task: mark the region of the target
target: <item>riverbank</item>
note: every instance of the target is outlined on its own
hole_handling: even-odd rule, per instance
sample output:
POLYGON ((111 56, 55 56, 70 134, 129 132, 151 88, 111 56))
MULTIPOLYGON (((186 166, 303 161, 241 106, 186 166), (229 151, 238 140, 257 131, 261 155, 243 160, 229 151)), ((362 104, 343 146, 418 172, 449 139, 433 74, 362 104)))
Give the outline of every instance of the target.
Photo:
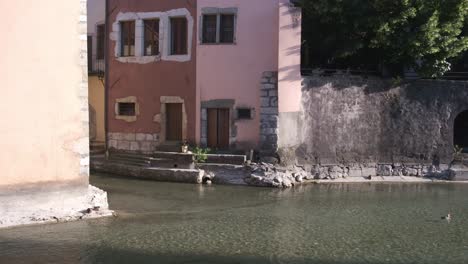
MULTIPOLYGON (((378 182, 400 182, 404 183, 431 182, 464 182, 456 179, 457 172, 448 168, 441 169, 434 166, 425 168, 414 165, 414 170, 407 169, 399 170, 393 169, 390 174, 387 170, 372 169, 361 169, 359 176, 348 167, 344 168, 336 166, 317 166, 308 169, 296 166, 287 168, 269 163, 248 163, 243 165, 223 164, 201 163, 189 169, 173 168, 163 168, 143 166, 138 166, 134 164, 111 162, 102 159, 92 162, 92 171, 125 177, 157 181, 202 184, 240 185, 247 186, 281 188, 289 188, 299 185, 323 183, 355 183, 378 182), (375 175, 378 173, 386 173, 391 175, 375 175), (366 172, 368 176, 360 176, 366 172)), ((387 166, 391 169, 396 167, 387 166)))

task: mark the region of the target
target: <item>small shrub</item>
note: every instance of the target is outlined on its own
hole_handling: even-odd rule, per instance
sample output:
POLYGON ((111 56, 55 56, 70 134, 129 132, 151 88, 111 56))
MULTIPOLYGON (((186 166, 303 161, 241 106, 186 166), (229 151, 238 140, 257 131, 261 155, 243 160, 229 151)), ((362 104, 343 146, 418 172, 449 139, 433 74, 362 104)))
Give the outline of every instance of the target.
POLYGON ((196 164, 197 163, 202 163, 206 162, 208 158, 207 153, 208 155, 211 150, 209 148, 205 148, 195 147, 193 150, 193 152, 196 164))

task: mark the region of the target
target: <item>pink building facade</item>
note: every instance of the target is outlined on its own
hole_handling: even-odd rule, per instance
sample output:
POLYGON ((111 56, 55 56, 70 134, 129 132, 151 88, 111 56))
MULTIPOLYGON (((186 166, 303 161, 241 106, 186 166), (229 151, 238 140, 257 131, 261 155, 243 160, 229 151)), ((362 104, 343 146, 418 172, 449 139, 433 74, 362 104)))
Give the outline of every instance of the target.
POLYGON ((156 3, 148 0, 138 0, 128 4, 110 0, 113 12, 110 16, 110 46, 108 52, 110 59, 109 69, 107 118, 108 122, 108 144, 111 149, 151 152, 166 144, 176 144, 186 140, 192 144, 222 150, 229 149, 246 150, 278 147, 278 136, 281 127, 279 117, 282 113, 299 112, 301 89, 300 62, 301 29, 300 12, 287 0, 257 0, 253 1, 229 0, 166 1, 156 3), (151 48, 146 20, 158 20, 158 52, 154 54, 145 54, 151 48), (180 38, 188 42, 182 46, 182 54, 172 54, 180 38), (182 28, 172 22, 172 18, 182 18, 182 28), (131 39, 121 28, 130 26, 131 39), (130 41, 130 49, 124 50, 126 46, 123 40, 130 41))

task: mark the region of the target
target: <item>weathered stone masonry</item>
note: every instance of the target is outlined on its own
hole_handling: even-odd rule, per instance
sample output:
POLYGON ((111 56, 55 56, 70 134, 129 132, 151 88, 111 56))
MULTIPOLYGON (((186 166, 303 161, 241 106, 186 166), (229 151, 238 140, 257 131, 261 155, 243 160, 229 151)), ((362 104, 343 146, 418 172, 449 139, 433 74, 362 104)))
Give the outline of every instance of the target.
POLYGON ((150 153, 156 150, 156 147, 159 143, 159 134, 132 133, 108 133, 109 145, 109 149, 129 151, 135 152, 150 153))
POLYGON ((261 152, 268 154, 272 154, 276 152, 278 148, 278 110, 278 81, 277 72, 264 72, 261 81, 261 85, 260 98, 261 102, 260 111, 260 148, 261 152))
POLYGON ((298 115, 298 126, 302 130, 297 145, 279 148, 279 154, 282 162, 286 165, 299 165, 319 178, 364 177, 371 175, 388 176, 423 176, 441 172, 449 168, 453 158, 453 130, 454 120, 458 114, 468 108, 468 85, 465 81, 420 80, 404 82, 400 84, 379 78, 337 74, 330 76, 317 74, 303 78, 302 103, 303 112, 298 115))

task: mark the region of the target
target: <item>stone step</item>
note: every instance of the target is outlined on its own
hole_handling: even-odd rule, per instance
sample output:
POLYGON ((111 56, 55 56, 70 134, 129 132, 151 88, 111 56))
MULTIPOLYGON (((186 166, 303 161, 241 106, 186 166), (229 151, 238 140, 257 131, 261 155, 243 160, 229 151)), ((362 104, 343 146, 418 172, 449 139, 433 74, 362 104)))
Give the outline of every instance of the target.
POLYGON ((108 173, 128 177, 132 177, 142 179, 158 181, 177 182, 191 183, 195 183, 199 184, 203 182, 204 171, 195 169, 163 168, 152 168, 119 163, 107 160, 99 160, 92 163, 91 164, 93 171, 100 172, 108 173))
POLYGON ((455 178, 454 176, 453 180, 458 181, 468 181, 468 168, 452 168, 455 174, 455 178))
POLYGON ((179 143, 170 143, 172 144, 167 143, 165 144, 163 144, 156 147, 158 153, 159 152, 167 152, 176 153, 180 153, 181 149, 181 144, 179 143))
POLYGON ((207 157, 206 163, 217 164, 241 165, 244 165, 246 161, 246 156, 244 155, 223 154, 208 154, 207 157))
POLYGON ((107 151, 104 149, 90 149, 90 155, 96 155, 103 154, 107 151))
POLYGON ((113 157, 109 157, 108 161, 111 162, 122 164, 132 165, 137 166, 143 166, 147 167, 151 166, 151 161, 142 160, 132 159, 120 157, 115 157, 115 156, 113 157))
POLYGON ((105 142, 101 141, 91 141, 90 144, 90 148, 105 148, 105 142))
POLYGON ((151 161, 153 157, 149 155, 138 154, 126 153, 111 153, 109 157, 112 158, 120 158, 132 160, 151 161))
POLYGON ((152 157, 156 158, 167 159, 175 161, 179 163, 193 163, 193 154, 189 153, 173 152, 155 151, 157 152, 153 152, 152 157))

